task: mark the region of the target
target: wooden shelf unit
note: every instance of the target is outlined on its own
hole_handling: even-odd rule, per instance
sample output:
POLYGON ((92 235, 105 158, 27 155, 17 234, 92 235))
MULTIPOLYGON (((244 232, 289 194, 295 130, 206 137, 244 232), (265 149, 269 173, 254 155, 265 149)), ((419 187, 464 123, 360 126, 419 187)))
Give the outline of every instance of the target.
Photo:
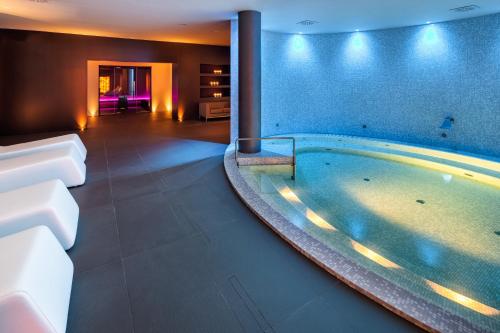
POLYGON ((230 97, 231 92, 230 89, 230 65, 204 64, 200 64, 200 101, 204 102, 209 101, 227 101, 230 97), (217 82, 219 85, 211 85, 211 82, 217 82), (214 94, 221 94, 221 97, 215 97, 214 94))

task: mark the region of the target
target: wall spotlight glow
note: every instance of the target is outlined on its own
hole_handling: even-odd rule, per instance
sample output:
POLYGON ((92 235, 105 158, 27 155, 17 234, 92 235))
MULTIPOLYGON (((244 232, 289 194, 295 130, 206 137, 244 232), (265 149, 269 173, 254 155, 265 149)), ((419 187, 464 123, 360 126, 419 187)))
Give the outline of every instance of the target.
POLYGON ((443 56, 447 53, 448 49, 447 40, 445 34, 445 32, 441 30, 439 26, 434 24, 428 24, 430 25, 423 26, 419 33, 416 37, 416 50, 418 55, 422 57, 431 57, 443 56))
POLYGON ((434 44, 438 42, 438 36, 436 30, 432 28, 428 28, 424 35, 424 41, 428 44, 434 44))
POLYGON ((352 45, 353 46, 358 49, 362 48, 363 46, 363 42, 362 38, 360 34, 355 34, 352 39, 351 41, 352 45))
POLYGON ((184 110, 183 106, 179 106, 177 112, 177 119, 179 122, 183 122, 184 118, 184 110))
POLYGON ((367 35, 361 32, 356 32, 351 34, 350 35, 345 44, 344 54, 346 59, 346 63, 353 65, 358 65, 366 63, 370 59, 371 51, 369 45, 369 40, 367 35))
POLYGON ((85 115, 80 115, 76 120, 77 127, 78 127, 80 131, 84 131, 86 129, 87 125, 87 116, 85 115))
POLYGON ((305 47, 305 43, 304 38, 296 36, 293 39, 293 47, 295 51, 303 51, 305 47))
POLYGON ((290 36, 288 43, 288 55, 291 59, 300 60, 306 60, 310 59, 311 55, 311 48, 308 42, 307 37, 303 34, 294 34, 290 36))

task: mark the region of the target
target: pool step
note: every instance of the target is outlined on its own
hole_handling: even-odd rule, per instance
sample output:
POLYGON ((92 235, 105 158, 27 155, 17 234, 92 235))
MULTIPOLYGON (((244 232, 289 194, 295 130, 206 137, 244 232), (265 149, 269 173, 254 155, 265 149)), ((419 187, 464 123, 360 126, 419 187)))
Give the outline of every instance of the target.
POLYGON ((243 166, 283 165, 290 165, 292 168, 292 179, 295 180, 296 170, 296 147, 295 138, 291 137, 272 137, 270 138, 240 138, 235 140, 235 160, 238 167, 243 166), (256 153, 247 153, 239 152, 239 143, 256 141, 270 143, 267 147, 256 153), (291 156, 290 153, 290 145, 274 144, 277 142, 283 142, 287 143, 287 140, 291 145, 291 156))
POLYGON ((261 153, 253 154, 247 154, 239 153, 237 162, 239 166, 264 165, 291 165, 295 162, 293 156, 286 156, 272 152, 264 151, 259 152, 261 153))

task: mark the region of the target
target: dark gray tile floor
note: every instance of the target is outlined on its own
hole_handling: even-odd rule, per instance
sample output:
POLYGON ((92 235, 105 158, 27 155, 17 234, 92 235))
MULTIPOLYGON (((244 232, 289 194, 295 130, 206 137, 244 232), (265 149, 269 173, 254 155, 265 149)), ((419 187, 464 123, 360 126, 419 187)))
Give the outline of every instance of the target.
MULTIPOLYGON (((153 114, 93 118, 87 131, 80 133, 89 151, 87 160, 88 176, 86 185, 70 190, 82 209, 76 244, 68 253, 76 266, 68 322, 68 332, 116 333, 170 332, 414 332, 417 328, 347 287, 306 259, 277 236, 254 216, 232 191, 223 171, 223 154, 228 141, 229 123, 225 121, 176 123, 153 114)), ((0 143, 7 144, 46 136, 52 133, 18 137, 2 137, 0 143)))

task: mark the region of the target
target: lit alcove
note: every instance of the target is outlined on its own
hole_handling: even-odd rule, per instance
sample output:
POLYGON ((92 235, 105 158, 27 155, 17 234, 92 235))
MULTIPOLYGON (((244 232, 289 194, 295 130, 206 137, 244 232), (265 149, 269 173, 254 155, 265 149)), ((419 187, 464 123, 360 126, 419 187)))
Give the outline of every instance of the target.
POLYGON ((122 112, 167 112, 171 115, 175 102, 173 98, 173 63, 131 62, 103 61, 90 60, 87 63, 87 115, 92 116, 114 114, 122 112))

